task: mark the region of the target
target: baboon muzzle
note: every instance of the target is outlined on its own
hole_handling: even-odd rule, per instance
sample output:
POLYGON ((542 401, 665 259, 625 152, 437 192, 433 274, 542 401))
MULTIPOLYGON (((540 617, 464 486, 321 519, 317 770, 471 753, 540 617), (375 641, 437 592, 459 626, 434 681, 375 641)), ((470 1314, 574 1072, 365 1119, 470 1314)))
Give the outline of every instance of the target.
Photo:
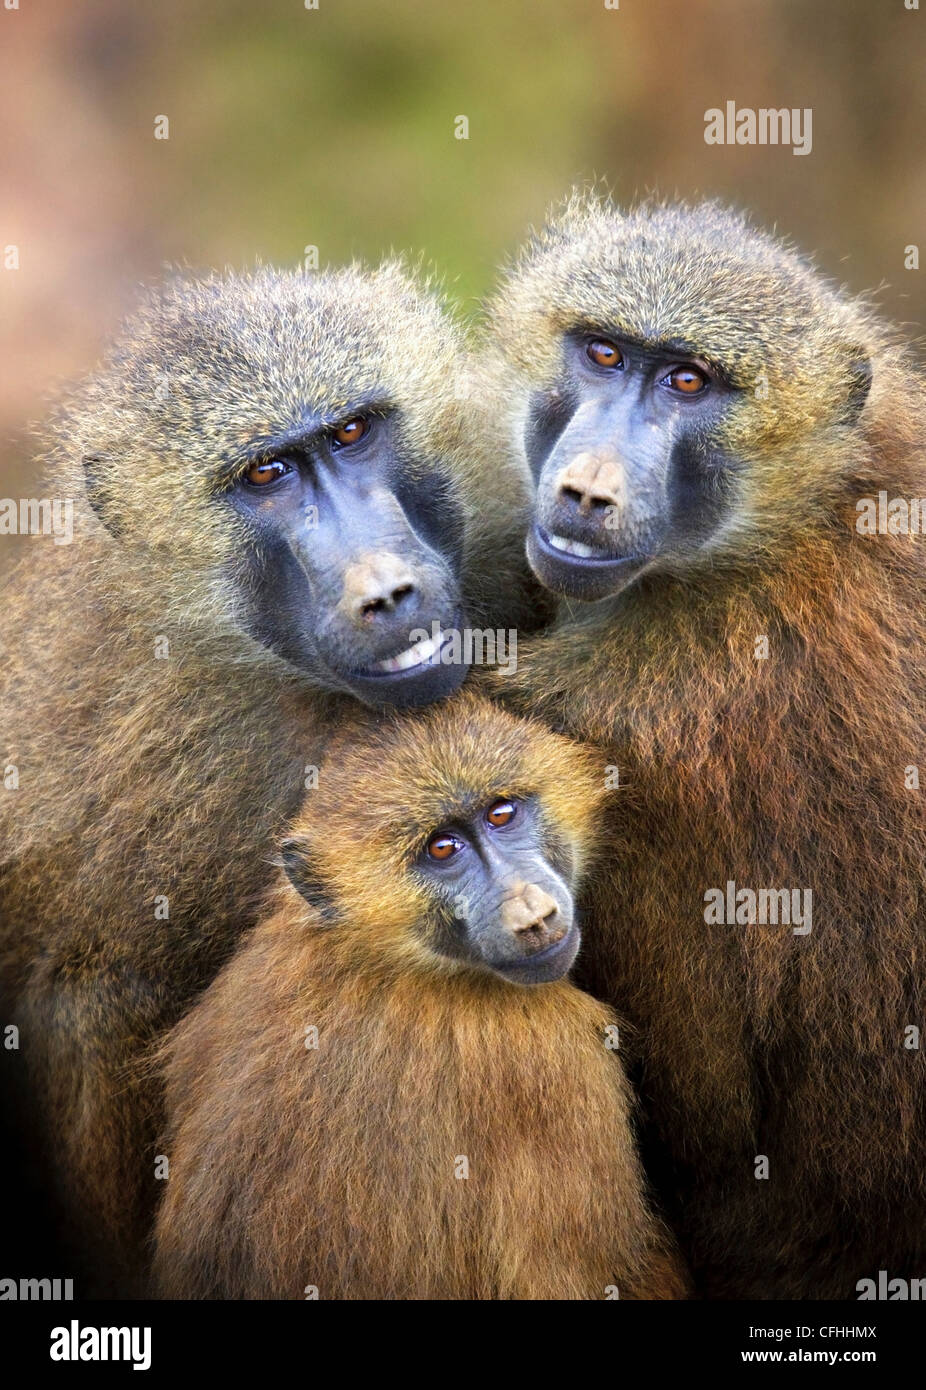
POLYGON ((548 982, 559 979, 571 968, 579 948, 580 934, 573 916, 571 895, 561 904, 545 889, 533 882, 519 880, 512 884, 500 905, 497 929, 492 934, 492 956, 486 960, 490 967, 511 982, 528 985, 548 982))
POLYGON ((581 408, 557 442, 548 459, 539 485, 535 525, 528 537, 527 552, 532 569, 543 584, 555 592, 582 599, 595 600, 619 591, 656 555, 667 525, 666 487, 668 460, 648 437, 632 430, 619 413, 591 405, 581 408))

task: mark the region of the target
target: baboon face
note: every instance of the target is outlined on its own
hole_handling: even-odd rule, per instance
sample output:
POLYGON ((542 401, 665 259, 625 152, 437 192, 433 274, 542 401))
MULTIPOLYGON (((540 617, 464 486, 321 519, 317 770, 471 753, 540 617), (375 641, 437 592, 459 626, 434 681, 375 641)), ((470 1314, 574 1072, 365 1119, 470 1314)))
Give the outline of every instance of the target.
POLYGON ((462 533, 459 505, 439 468, 408 468, 399 408, 361 397, 346 413, 304 412, 299 427, 261 446, 259 455, 237 477, 224 498, 255 536, 248 586, 251 630, 261 641, 299 666, 318 672, 371 704, 423 704, 460 686, 466 667, 442 664, 440 630, 463 627, 461 587, 462 533))
POLYGON ((497 299, 494 318, 499 344, 520 374, 524 392, 523 442, 537 488, 527 556, 541 583, 564 595, 593 600, 615 594, 646 572, 686 570, 761 555, 788 530, 813 520, 819 503, 839 493, 832 439, 855 426, 871 377, 866 353, 855 344, 852 310, 794 254, 718 207, 641 209, 625 217, 605 205, 578 200, 530 246, 497 299))
POLYGON ((465 626, 461 585, 467 517, 476 509, 461 406, 468 362, 439 302, 393 265, 375 272, 343 271, 305 275, 270 271, 170 285, 151 297, 91 387, 88 408, 69 422, 68 447, 83 446, 88 496, 97 513, 165 597, 166 610, 187 625, 206 624, 214 631, 233 629, 295 666, 316 684, 380 706, 426 703, 459 687, 466 667, 441 661, 441 631, 465 626))
POLYGON ((380 964, 393 958, 405 969, 414 961, 422 970, 474 968, 522 985, 559 979, 571 966, 581 943, 573 900, 605 793, 591 754, 533 722, 518 719, 465 692, 446 705, 375 728, 350 729, 328 754, 306 808, 283 847, 283 862, 293 886, 319 909, 323 923, 342 923, 380 964))
POLYGON ((537 576, 548 588, 569 595, 593 600, 616 592, 665 554, 706 544, 722 522, 728 502, 727 476, 735 461, 723 452, 715 436, 732 392, 728 384, 707 362, 664 341, 648 345, 612 331, 591 328, 563 334, 563 371, 554 393, 536 395, 524 440, 537 485, 534 521, 528 537, 528 558, 537 576))
POLYGON ((439 908, 430 942, 433 950, 492 971, 513 982, 527 985, 558 979, 571 968, 581 943, 570 887, 551 862, 542 836, 536 800, 500 795, 477 809, 460 810, 430 835, 414 869, 425 881, 439 908))

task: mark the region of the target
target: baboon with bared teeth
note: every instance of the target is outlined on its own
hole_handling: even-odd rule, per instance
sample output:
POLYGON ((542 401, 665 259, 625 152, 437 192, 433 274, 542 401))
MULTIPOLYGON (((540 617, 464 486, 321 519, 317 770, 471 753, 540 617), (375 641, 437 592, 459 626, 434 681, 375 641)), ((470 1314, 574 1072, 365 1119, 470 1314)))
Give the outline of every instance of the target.
POLYGON ((424 703, 453 692, 466 674, 433 640, 433 629, 524 627, 537 611, 522 550, 526 480, 502 455, 490 430, 469 427, 485 398, 466 350, 437 297, 394 263, 369 274, 358 268, 309 275, 269 270, 173 283, 150 295, 100 370, 63 412, 53 436, 49 491, 77 499, 73 546, 37 543, 8 582, 5 621, 9 639, 0 688, 4 765, 17 768, 18 789, 0 795, 0 983, 4 1021, 20 1026, 21 1051, 4 1055, 27 1095, 23 1131, 45 1139, 68 1218, 87 1257, 78 1287, 119 1294, 138 1288, 139 1259, 154 1198, 158 1099, 133 1062, 220 968, 269 882, 275 837, 299 804, 331 730, 358 700, 377 708, 424 703))
POLYGON ((608 813, 610 861, 590 908, 580 982, 628 1014, 641 1033, 639 1080, 653 1162, 703 1292, 714 1297, 856 1297, 856 1282, 881 1270, 916 1278, 926 1269, 926 1061, 917 1041, 926 1006, 926 822, 915 770, 923 762, 926 721, 926 573, 920 536, 863 534, 864 499, 925 497, 923 373, 869 307, 830 285, 797 253, 719 206, 643 206, 625 215, 593 197, 578 196, 529 244, 490 308, 503 385, 516 403, 516 430, 537 484, 528 552, 537 576, 566 600, 553 627, 520 649, 517 674, 491 683, 519 708, 606 748, 617 787, 608 813), (749 901, 763 889, 782 909, 762 926, 749 901), (813 911, 785 925, 783 890, 813 911), (725 921, 730 884, 736 921, 725 921))
POLYGON ((610 1011, 565 979, 580 944, 572 896, 593 844, 604 790, 597 758, 542 728, 464 694, 450 704, 370 731, 352 730, 330 750, 304 812, 283 844, 285 872, 265 917, 166 1044, 169 1175, 157 1224, 156 1275, 162 1295, 180 1298, 303 1298, 312 1286, 321 1298, 444 1299, 684 1298, 687 1281, 671 1240, 649 1207, 632 1135, 630 1094, 615 1050, 616 1020, 610 1011))

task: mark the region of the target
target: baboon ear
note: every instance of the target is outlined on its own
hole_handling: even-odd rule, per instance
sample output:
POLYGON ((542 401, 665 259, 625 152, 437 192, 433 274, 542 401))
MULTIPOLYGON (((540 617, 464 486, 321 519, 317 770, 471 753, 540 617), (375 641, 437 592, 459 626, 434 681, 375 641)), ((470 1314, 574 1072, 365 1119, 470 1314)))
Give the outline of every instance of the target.
POLYGON ((869 394, 872 378, 872 367, 869 355, 863 348, 852 346, 847 351, 846 375, 847 391, 841 422, 853 426, 857 423, 869 394))
POLYGON ((290 882, 296 890, 310 905, 316 909, 326 923, 333 922, 337 915, 312 863, 309 844, 303 837, 291 836, 284 840, 280 847, 282 864, 290 882))
POLYGON ((92 508, 108 531, 116 538, 123 536, 123 528, 112 518, 104 504, 99 480, 101 471, 108 461, 103 454, 88 454, 83 457, 86 496, 92 508))

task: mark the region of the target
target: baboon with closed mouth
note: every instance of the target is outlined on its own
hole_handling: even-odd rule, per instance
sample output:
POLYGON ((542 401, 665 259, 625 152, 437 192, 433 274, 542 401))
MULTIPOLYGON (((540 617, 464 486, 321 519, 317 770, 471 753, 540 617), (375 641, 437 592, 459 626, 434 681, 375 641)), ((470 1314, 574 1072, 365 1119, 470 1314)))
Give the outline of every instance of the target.
POLYGON ((286 872, 265 917, 166 1044, 169 1176, 157 1225, 156 1273, 162 1294, 182 1298, 304 1298, 312 1287, 322 1299, 684 1298, 687 1281, 669 1236, 650 1210, 632 1136, 630 1094, 613 1043, 618 1025, 610 1011, 565 979, 580 944, 572 897, 594 842, 604 783, 594 756, 542 728, 463 694, 449 704, 371 731, 354 731, 334 746, 282 851, 286 872))

